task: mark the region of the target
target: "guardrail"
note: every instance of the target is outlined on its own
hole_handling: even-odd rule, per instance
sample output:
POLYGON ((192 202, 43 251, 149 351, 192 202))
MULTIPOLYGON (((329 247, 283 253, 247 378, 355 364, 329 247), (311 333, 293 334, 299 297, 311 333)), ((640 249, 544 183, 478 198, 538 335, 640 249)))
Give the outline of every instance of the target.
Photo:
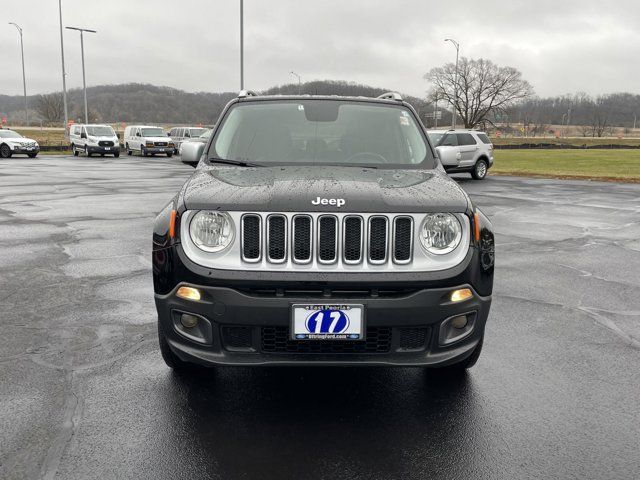
POLYGON ((640 149, 640 145, 609 144, 591 145, 574 145, 562 144, 540 143, 522 143, 524 144, 493 145, 495 149, 505 149, 509 150, 516 149, 584 149, 582 150, 591 149, 640 149))

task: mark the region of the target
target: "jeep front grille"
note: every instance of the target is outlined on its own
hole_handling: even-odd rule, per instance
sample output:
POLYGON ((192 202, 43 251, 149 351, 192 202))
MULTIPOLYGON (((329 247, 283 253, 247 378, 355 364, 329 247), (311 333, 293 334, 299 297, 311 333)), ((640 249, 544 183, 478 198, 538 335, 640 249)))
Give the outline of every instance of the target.
MULTIPOLYGON (((369 217, 368 228, 360 215, 346 215, 341 220, 333 215, 320 215, 315 219, 309 215, 301 214, 294 215, 289 219, 285 214, 268 214, 266 218, 266 230, 265 234, 267 254, 266 258, 269 263, 284 263, 290 255, 292 261, 298 264, 310 263, 315 257, 320 264, 334 264, 341 254, 344 264, 354 265, 363 262, 363 250, 368 252, 368 263, 381 264, 388 262, 390 240, 389 225, 392 221, 393 249, 391 253, 393 262, 402 263, 410 261, 413 247, 413 219, 409 216, 390 217, 379 215, 369 217), (365 234, 368 246, 365 248, 365 234), (290 244, 290 254, 287 252, 290 244)), ((261 217, 258 213, 243 214, 241 229, 242 253, 243 260, 250 262, 260 261, 261 255, 261 217)))
POLYGON ((425 217, 424 213, 380 213, 266 212, 228 212, 234 225, 234 237, 231 245, 221 252, 213 254, 202 250, 195 246, 188 233, 190 222, 196 212, 191 210, 181 217, 181 245, 188 258, 199 265, 219 270, 243 270, 317 272, 385 272, 412 272, 445 270, 461 263, 469 252, 471 232, 469 220, 464 214, 456 214, 463 228, 460 245, 452 252, 445 255, 431 255, 420 246, 418 233, 425 217))

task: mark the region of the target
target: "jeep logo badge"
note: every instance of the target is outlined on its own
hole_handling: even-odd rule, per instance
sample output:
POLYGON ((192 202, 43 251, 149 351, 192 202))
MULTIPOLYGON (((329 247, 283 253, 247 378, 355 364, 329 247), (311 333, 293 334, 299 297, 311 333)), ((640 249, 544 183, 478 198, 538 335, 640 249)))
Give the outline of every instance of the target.
POLYGON ((329 205, 336 206, 339 208, 345 205, 346 203, 345 199, 340 198, 336 199, 337 198, 330 198, 330 199, 318 197, 310 202, 314 205, 329 205))

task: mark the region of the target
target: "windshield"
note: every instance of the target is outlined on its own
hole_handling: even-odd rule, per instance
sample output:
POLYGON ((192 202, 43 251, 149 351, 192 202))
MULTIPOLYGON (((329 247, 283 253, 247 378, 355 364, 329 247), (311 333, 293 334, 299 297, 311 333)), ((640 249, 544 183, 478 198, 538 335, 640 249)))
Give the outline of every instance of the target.
POLYGON ((109 137, 115 136, 114 130, 109 126, 87 126, 86 129, 88 135, 93 136, 111 136, 109 137))
POLYGON ((161 128, 141 128, 141 133, 143 137, 162 137, 166 136, 164 132, 161 128))
POLYGON ((16 132, 9 130, 0 130, 0 138, 22 138, 22 136, 16 132))
POLYGON ((430 139, 433 146, 438 146, 444 135, 445 135, 446 131, 441 131, 443 132, 428 132, 429 139, 430 139))
POLYGON ((191 138, 195 138, 205 133, 206 129, 202 128, 191 128, 193 129, 189 129, 189 133, 191 137, 191 138))
POLYGON ((402 167, 433 168, 434 164, 431 152, 411 111, 404 106, 343 100, 304 99, 256 102, 235 104, 226 115, 208 153, 208 157, 261 164, 343 165, 347 166, 366 165, 382 168, 386 166, 395 168, 402 167))

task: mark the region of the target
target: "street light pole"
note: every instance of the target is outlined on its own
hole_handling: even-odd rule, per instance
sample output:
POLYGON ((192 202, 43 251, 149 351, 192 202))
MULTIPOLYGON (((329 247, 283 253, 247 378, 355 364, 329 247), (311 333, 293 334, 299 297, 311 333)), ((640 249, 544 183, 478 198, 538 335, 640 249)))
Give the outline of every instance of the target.
POLYGON ((301 95, 301 76, 293 71, 288 72, 292 75, 297 77, 298 79, 298 95, 301 95))
POLYGON ((66 85, 66 76, 65 67, 64 52, 63 33, 62 10, 61 4, 61 0, 59 0, 59 16, 60 32, 61 52, 62 70, 63 92, 64 116, 64 122, 65 136, 67 136, 68 118, 67 96, 66 85))
POLYGON ((240 89, 243 90, 244 88, 244 43, 243 10, 243 0, 240 0, 240 89))
POLYGON ((10 25, 14 25, 18 31, 20 36, 21 52, 22 63, 23 83, 24 98, 25 118, 25 122, 27 126, 29 125, 28 116, 28 108, 26 88, 26 83, 25 68, 24 59, 23 36, 23 32, 21 27, 17 24, 13 22, 9 22, 10 25))
POLYGON ((85 124, 89 124, 88 113, 87 94, 86 83, 85 66, 84 51, 83 34, 84 32, 93 33, 97 33, 97 31, 93 30, 75 27, 64 27, 70 30, 80 31, 81 49, 82 67, 84 98, 85 124))
POLYGON ((460 44, 455 40, 450 38, 446 38, 444 42, 451 42, 455 46, 456 50, 455 77, 454 75, 454 104, 452 120, 452 128, 455 129, 456 127, 457 116, 458 94, 458 70, 459 52, 460 44))

